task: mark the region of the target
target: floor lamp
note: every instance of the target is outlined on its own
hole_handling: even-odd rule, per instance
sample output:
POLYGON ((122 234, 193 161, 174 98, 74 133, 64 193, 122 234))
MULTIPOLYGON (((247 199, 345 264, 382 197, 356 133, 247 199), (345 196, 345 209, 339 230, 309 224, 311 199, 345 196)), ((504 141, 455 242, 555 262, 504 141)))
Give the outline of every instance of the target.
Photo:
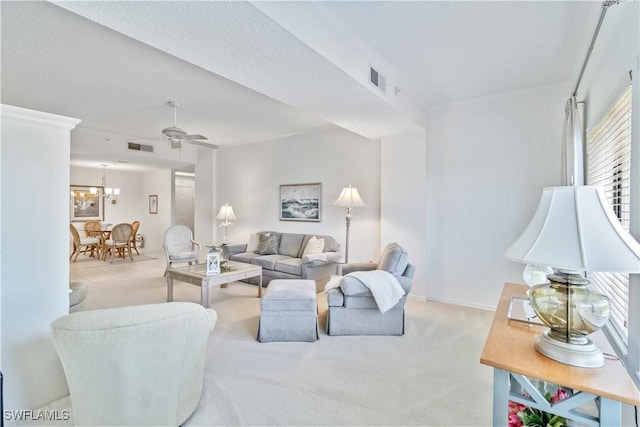
POLYGON ((220 208, 220 210, 216 217, 217 220, 221 220, 223 221, 219 226, 225 228, 225 233, 224 244, 228 244, 228 225, 232 225, 231 220, 235 220, 237 219, 233 211, 233 207, 226 204, 220 208))
POLYGON ((349 185, 349 187, 345 187, 334 203, 334 206, 346 207, 346 238, 345 259, 345 263, 348 263, 349 245, 349 233, 351 218, 351 214, 354 207, 367 207, 366 203, 362 199, 359 194, 357 189, 349 185))

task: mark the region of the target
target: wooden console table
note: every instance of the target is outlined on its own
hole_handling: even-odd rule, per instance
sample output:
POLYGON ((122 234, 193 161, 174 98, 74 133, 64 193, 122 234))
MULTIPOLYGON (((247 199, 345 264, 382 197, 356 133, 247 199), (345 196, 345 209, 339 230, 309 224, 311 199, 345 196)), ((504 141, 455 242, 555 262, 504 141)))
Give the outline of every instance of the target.
MULTIPOLYGON (((493 426, 507 426, 508 401, 512 400, 527 406, 543 410, 588 425, 621 426, 621 403, 640 406, 640 392, 631 379, 621 361, 605 357, 605 366, 600 368, 580 368, 558 362, 544 356, 534 349, 534 338, 546 329, 545 327, 511 320, 507 317, 511 296, 525 296, 528 286, 506 283, 490 329, 480 361, 484 364, 494 368, 493 426), (547 402, 531 380, 540 380, 573 390, 573 395, 553 405, 547 402), (585 406, 593 402, 594 411, 584 411, 585 406), (521 391, 526 391, 531 397, 524 396, 521 391)), ((600 330, 590 336, 605 353, 613 354, 613 350, 600 330)))

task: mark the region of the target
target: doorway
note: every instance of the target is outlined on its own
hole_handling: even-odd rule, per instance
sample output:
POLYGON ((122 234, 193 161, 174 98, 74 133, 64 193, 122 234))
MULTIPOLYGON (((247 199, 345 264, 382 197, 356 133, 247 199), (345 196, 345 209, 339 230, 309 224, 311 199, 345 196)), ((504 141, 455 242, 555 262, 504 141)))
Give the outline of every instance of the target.
POLYGON ((185 225, 191 229, 195 235, 194 224, 194 203, 195 181, 195 177, 175 176, 175 224, 180 224, 185 225))

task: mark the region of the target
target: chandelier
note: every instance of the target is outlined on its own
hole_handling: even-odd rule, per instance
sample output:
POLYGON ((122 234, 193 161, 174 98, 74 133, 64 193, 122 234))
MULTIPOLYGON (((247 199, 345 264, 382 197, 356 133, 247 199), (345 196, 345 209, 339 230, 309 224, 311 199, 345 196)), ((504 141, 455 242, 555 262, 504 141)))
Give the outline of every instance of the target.
POLYGON ((90 187, 90 193, 95 196, 96 195, 107 199, 112 196, 117 197, 120 193, 120 188, 115 188, 107 187, 106 170, 107 164, 100 164, 103 168, 103 172, 102 179, 101 183, 105 193, 99 195, 97 187, 90 187))

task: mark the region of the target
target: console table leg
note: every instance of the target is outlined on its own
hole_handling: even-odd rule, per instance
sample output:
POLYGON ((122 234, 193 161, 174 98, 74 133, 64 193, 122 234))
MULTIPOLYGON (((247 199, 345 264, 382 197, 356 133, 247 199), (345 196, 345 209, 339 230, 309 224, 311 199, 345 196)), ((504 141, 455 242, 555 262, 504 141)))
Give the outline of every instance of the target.
POLYGON ((600 397, 600 403, 599 401, 600 411, 600 426, 621 426, 621 403, 617 401, 603 397, 600 397))
POLYGON ((508 405, 510 386, 510 377, 509 372, 494 367, 493 401, 493 426, 498 427, 507 427, 508 417, 508 405))

